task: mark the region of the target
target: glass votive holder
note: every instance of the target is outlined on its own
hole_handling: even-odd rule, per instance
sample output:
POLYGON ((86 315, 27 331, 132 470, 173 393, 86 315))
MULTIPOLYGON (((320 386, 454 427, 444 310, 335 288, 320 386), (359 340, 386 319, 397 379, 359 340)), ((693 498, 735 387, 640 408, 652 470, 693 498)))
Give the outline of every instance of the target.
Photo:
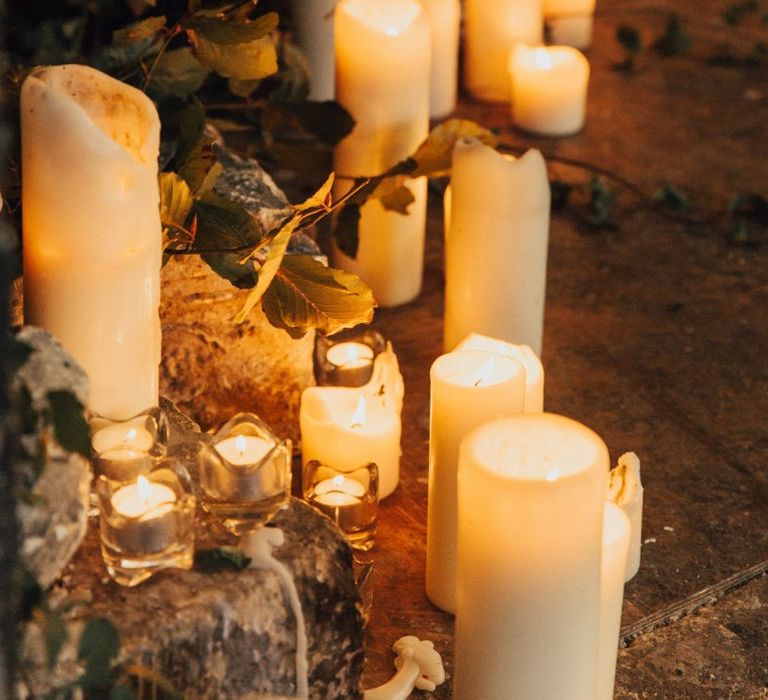
POLYGON ((311 460, 304 466, 302 483, 304 500, 333 520, 345 535, 353 549, 360 551, 368 551, 374 546, 378 512, 378 468, 374 462, 358 468, 346 470, 326 465, 316 460, 311 460))
POLYGON ((169 435, 169 425, 167 417, 164 411, 158 407, 152 407, 130 418, 122 420, 116 420, 96 414, 92 415, 89 420, 89 425, 91 433, 91 446, 96 455, 116 450, 130 450, 147 453, 154 458, 159 458, 166 455, 169 435))
POLYGON ((162 459, 152 469, 132 482, 113 480, 103 475, 98 478, 96 489, 100 511, 100 539, 102 556, 111 578, 121 585, 134 587, 160 570, 168 568, 192 568, 194 552, 194 530, 195 500, 188 471, 180 461, 173 459, 162 459))
POLYGON ((386 348, 386 343, 382 335, 377 331, 368 327, 351 329, 329 336, 317 336, 315 346, 314 360, 315 378, 318 385, 325 386, 338 386, 357 387, 365 385, 372 377, 375 357, 386 348))
POLYGON ((234 534, 241 536, 264 525, 289 504, 291 477, 291 440, 279 440, 258 417, 250 413, 239 413, 218 430, 210 444, 203 444, 199 453, 199 471, 203 506, 234 534))

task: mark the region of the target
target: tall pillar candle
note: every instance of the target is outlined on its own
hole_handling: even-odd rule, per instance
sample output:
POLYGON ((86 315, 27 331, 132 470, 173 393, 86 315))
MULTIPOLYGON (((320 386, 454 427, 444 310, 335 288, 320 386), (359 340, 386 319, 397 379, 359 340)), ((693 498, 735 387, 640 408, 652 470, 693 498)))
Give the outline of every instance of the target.
POLYGON ((25 80, 21 92, 22 171, 25 322, 46 328, 57 337, 88 374, 90 381, 89 409, 111 418, 128 418, 158 403, 160 345, 159 296, 160 292, 161 238, 157 173, 160 122, 153 103, 142 92, 84 65, 64 65, 38 69, 25 80))
POLYGON ((615 503, 606 502, 604 512, 601 567, 600 606, 600 638, 598 672, 598 687, 597 700, 612 700, 615 678, 624 588, 624 576, 631 530, 629 518, 615 503))
POLYGON ((512 96, 511 107, 512 120, 517 127, 530 132, 547 136, 566 136, 579 132, 584 126, 586 115, 587 93, 590 68, 587 58, 577 49, 567 46, 533 47, 518 45, 511 53, 509 63, 512 96))
POLYGON ((464 79, 467 90, 475 97, 481 100, 495 102, 509 101, 509 84, 505 77, 509 52, 512 46, 519 42, 531 45, 540 44, 543 38, 543 18, 541 0, 465 0, 465 38, 464 79))
MULTIPOLYGON (((339 0, 334 17, 337 101, 348 110, 355 121, 354 129, 335 149, 334 168, 338 175, 351 177, 377 175, 412 154, 426 137, 429 129, 430 29, 426 13, 418 0, 339 0)), ((385 209, 377 199, 371 199, 362 207, 359 225, 359 246, 354 260, 334 247, 333 256, 334 264, 358 275, 371 287, 379 306, 396 306, 414 299, 421 290, 426 212, 426 178, 406 181, 414 199, 405 215, 385 209)), ((348 181, 340 181, 335 193, 339 197, 349 186, 348 181)))
POLYGON ((530 700, 544 698, 567 698, 571 700, 594 700, 597 690, 602 524, 609 455, 603 441, 591 430, 571 419, 546 413, 514 416, 488 423, 474 431, 461 443, 458 472, 458 560, 454 690, 456 700, 530 700))
POLYGON ((472 139, 458 142, 454 151, 451 181, 451 222, 446 237, 445 268, 446 286, 445 293, 444 348, 449 351, 470 333, 478 333, 516 344, 529 345, 537 355, 541 356, 544 311, 549 225, 550 191, 544 159, 538 151, 532 149, 518 159, 502 155, 491 148, 472 139))
POLYGON ((430 64, 430 117, 434 119, 446 117, 454 111, 457 97, 458 79, 459 35, 461 9, 459 0, 421 0, 428 13, 431 29, 432 45, 430 64))
POLYGON ((456 605, 456 509, 457 505, 456 476, 460 441, 476 427, 495 418, 523 412, 525 395, 525 374, 522 365, 512 358, 481 350, 464 350, 443 355, 434 362, 430 370, 431 391, 427 546, 426 569, 426 593, 432 603, 443 610, 454 613, 456 605))
POLYGON ((590 47, 592 38, 593 18, 596 4, 595 0, 543 0, 543 13, 551 43, 571 46, 583 50, 590 47))
POLYGON ((333 100, 335 96, 335 70, 333 16, 336 0, 291 0, 291 13, 294 24, 295 42, 306 56, 309 72, 309 99, 319 101, 333 100))
POLYGON ((544 388, 544 369, 540 359, 529 346, 509 343, 478 334, 472 333, 459 343, 455 350, 483 350, 516 359, 523 366, 525 373, 525 402, 524 413, 539 413, 543 411, 544 388))

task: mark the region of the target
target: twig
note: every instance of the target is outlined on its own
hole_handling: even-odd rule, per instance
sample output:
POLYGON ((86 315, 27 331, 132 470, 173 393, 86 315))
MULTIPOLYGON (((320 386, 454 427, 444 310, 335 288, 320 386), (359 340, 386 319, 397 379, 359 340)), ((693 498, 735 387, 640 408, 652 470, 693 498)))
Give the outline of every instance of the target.
POLYGON ((768 559, 729 577, 713 585, 709 586, 681 601, 674 603, 623 628, 620 633, 620 647, 626 647, 641 636, 655 630, 678 621, 705 606, 713 604, 732 591, 761 576, 768 572, 768 559))

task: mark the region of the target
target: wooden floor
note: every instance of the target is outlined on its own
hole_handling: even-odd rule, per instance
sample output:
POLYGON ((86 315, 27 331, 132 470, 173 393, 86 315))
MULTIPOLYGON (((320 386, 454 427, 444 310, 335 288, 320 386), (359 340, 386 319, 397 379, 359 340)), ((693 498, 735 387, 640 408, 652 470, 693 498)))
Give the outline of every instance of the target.
MULTIPOLYGON (((760 46, 768 31, 759 14, 747 15, 741 24, 731 25, 722 18, 730 3, 711 0, 690 4, 682 0, 600 0, 596 20, 587 128, 568 140, 533 139, 511 129, 505 108, 462 102, 457 114, 499 129, 501 141, 513 147, 539 147, 548 158, 553 179, 587 183, 589 171, 562 161, 583 161, 632 185, 630 189, 609 176, 602 181, 620 194, 614 208, 617 230, 596 230, 582 224, 587 214, 578 198, 552 217, 543 360, 546 372, 545 409, 577 418, 604 437, 614 461, 623 451, 636 451, 642 462, 645 491, 644 547, 640 572, 626 588, 622 626, 631 643, 619 653, 616 694, 619 698, 765 698, 768 690, 768 580, 764 575, 768 554, 768 249, 765 225, 748 218, 746 235, 728 220, 728 203, 735 194, 768 193, 768 57, 760 46), (693 43, 684 55, 663 56, 649 45, 664 31, 670 11, 678 12, 693 43), (644 45, 631 75, 612 68, 624 56, 614 34, 621 23, 639 29, 644 45), (686 192, 693 203, 689 213, 663 213, 651 198, 667 184, 686 192)), ((393 673, 391 645, 403 633, 433 640, 446 662, 448 679, 431 697, 451 696, 453 618, 431 606, 424 594, 430 364, 441 353, 443 268, 439 199, 431 197, 424 289, 417 301, 401 308, 378 311, 375 324, 395 345, 406 383, 401 486, 382 505, 377 543, 373 616, 368 629, 365 686, 381 683, 393 673)))

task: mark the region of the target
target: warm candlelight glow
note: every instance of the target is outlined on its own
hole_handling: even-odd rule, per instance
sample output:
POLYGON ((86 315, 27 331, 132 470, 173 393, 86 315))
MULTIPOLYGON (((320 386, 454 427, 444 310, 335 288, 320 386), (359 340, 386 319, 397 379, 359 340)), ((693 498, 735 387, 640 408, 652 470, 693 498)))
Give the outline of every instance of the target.
POLYGON ((537 67, 543 70, 548 70, 554 68, 554 63, 552 58, 546 48, 540 47, 535 49, 534 56, 534 61, 537 67))
POLYGON ((240 457, 244 457, 247 445, 244 436, 238 435, 235 439, 235 447, 240 457))
POLYGON ((374 358, 374 354, 373 349, 364 344, 355 342, 343 342, 329 348, 326 354, 326 359, 332 364, 345 369, 349 369, 371 365, 374 358))
POLYGON ((356 407, 350 419, 350 427, 353 429, 358 428, 362 428, 366 421, 366 403, 365 398, 362 394, 358 400, 356 407))
POLYGON ((112 498, 112 505, 115 511, 124 517, 131 518, 143 518, 153 511, 152 517, 158 517, 172 508, 172 504, 176 501, 176 495, 172 489, 163 484, 148 481, 144 476, 140 475, 135 483, 123 487, 116 491, 112 498), (167 506, 158 510, 158 506, 167 506))
POLYGON ((137 487, 140 498, 145 504, 149 502, 150 495, 150 491, 149 484, 146 478, 140 475, 137 480, 137 487))
POLYGON ((215 448, 218 453, 231 464, 235 466, 249 466, 260 462, 274 447, 275 443, 256 436, 239 434, 216 443, 215 448))
POLYGON ((353 0, 345 4, 344 11, 369 27, 381 30, 386 36, 396 36, 408 29, 415 19, 421 12, 420 6, 408 0, 393 1, 382 3, 378 0, 353 0))

